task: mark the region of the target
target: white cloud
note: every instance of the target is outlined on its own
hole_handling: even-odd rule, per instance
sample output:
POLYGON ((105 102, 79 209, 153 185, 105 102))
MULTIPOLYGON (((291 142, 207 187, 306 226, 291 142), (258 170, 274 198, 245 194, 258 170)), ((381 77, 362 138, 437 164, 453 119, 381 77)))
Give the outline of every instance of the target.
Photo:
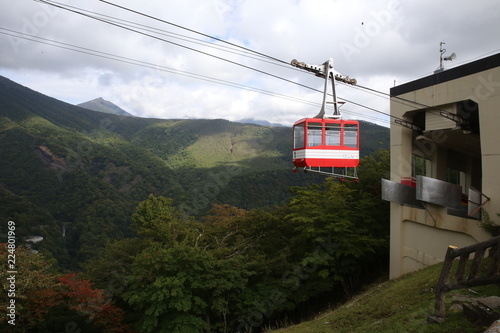
MULTIPOLYGON (((153 64, 153 68, 147 68, 81 53, 7 36, 5 30, 0 30, 0 74, 48 95, 75 104, 101 96, 138 116, 166 118, 223 118, 231 120, 246 118, 262 119, 289 125, 299 118, 315 115, 320 107, 295 100, 299 99, 319 104, 322 98, 321 94, 262 73, 265 72, 321 90, 322 80, 286 65, 282 67, 232 53, 163 35, 159 37, 263 72, 256 71, 184 48, 29 0, 0 0, 3 9, 0 15, 0 27, 61 42, 153 64), (215 83, 207 77, 265 90, 264 94, 215 83), (203 80, 172 73, 157 65, 205 76, 203 80), (273 97, 268 94, 280 94, 286 97, 273 97)), ((308 0, 304 1, 281 0, 269 1, 262 0, 158 1, 143 1, 125 0, 118 4, 247 47, 288 62, 295 58, 311 64, 320 64, 332 56, 337 71, 356 78, 359 83, 388 93, 395 80, 399 83, 432 73, 439 64, 439 42, 445 41, 448 53, 457 52, 458 62, 446 66, 451 67, 500 49, 500 38, 498 34, 499 8, 495 0, 485 0, 473 3, 467 0, 417 1, 308 0)), ((149 26, 150 35, 161 29, 188 38, 209 39, 172 26, 131 13, 99 1, 59 0, 64 4, 149 26)), ((352 87, 337 86, 339 96, 387 113, 389 101, 352 87)), ((349 103, 342 107, 347 117, 365 117, 373 122, 381 116, 375 112, 349 103)), ((222 48, 228 47, 223 42, 211 40, 212 44, 222 48)))

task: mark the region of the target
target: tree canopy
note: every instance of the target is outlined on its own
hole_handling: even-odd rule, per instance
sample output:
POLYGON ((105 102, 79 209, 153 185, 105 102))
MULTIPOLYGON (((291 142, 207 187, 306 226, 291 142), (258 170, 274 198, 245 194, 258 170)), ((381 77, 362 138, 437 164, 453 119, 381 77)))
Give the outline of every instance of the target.
POLYGON ((319 304, 348 297, 362 285, 383 273, 388 261, 388 207, 378 196, 376 178, 388 168, 388 154, 382 151, 363 161, 359 170, 367 176, 367 182, 345 183, 329 178, 318 184, 290 188, 292 194, 288 204, 271 209, 246 211, 229 205, 213 205, 208 214, 199 220, 187 216, 175 207, 172 198, 151 195, 138 205, 132 217, 132 228, 138 237, 110 244, 102 257, 90 262, 92 267, 114 267, 113 274, 96 269, 87 271, 104 287, 117 284, 122 287, 113 293, 118 302, 124 304, 137 314, 136 330, 147 332, 244 332, 257 331, 266 325, 272 325, 285 317, 298 319, 306 316, 319 304))
MULTIPOLYGON (((362 160, 359 169, 360 183, 345 183, 329 177, 313 185, 291 187, 287 204, 267 209, 246 210, 226 204, 213 204, 204 216, 189 216, 176 206, 173 198, 153 194, 138 204, 131 216, 130 237, 116 240, 111 237, 95 238, 106 244, 101 254, 87 259, 81 273, 62 273, 56 269, 55 261, 51 256, 22 247, 16 249, 19 268, 17 311, 20 329, 27 332, 65 331, 64 325, 87 332, 206 332, 214 333, 243 332, 260 332, 266 327, 280 326, 283 321, 292 322, 304 319, 332 303, 336 303, 348 298, 362 286, 385 273, 388 266, 389 205, 380 199, 380 180, 388 170, 389 156, 386 151, 380 151, 362 160)), ((4 295, 8 290, 6 272, 1 272, 4 295)), ((3 317, 0 327, 5 327, 6 302, 0 304, 3 317)), ((1 245, 0 254, 6 256, 7 246, 1 245)), ((80 226, 92 227, 92 221, 80 226)))

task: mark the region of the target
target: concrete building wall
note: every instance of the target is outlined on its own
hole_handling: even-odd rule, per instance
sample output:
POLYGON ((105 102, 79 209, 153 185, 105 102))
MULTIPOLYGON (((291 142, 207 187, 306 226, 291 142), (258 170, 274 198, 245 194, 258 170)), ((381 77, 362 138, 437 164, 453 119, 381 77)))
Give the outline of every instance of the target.
MULTIPOLYGON (((424 159, 427 167, 425 176, 448 182, 450 169, 460 170, 460 179, 463 184, 472 185, 491 199, 483 207, 494 221, 500 222, 500 181, 500 54, 432 75, 392 89, 390 94, 398 96, 391 98, 391 115, 406 120, 410 123, 427 126, 424 132, 398 125, 391 125, 391 181, 399 183, 406 177, 415 176, 414 155, 424 159), (439 111, 447 111, 458 114, 461 118, 478 124, 479 130, 469 133, 461 128, 459 123, 441 116, 439 111), (441 125, 455 127, 438 130, 441 125), (470 100, 478 104, 476 109, 473 103, 463 102, 470 100)), ((478 226, 477 220, 465 217, 450 215, 448 208, 441 205, 425 202, 421 208, 416 208, 391 201, 391 238, 390 277, 394 278, 436 263, 443 261, 448 245, 466 246, 492 237, 478 226)), ((468 192, 464 185, 464 196, 468 192)))

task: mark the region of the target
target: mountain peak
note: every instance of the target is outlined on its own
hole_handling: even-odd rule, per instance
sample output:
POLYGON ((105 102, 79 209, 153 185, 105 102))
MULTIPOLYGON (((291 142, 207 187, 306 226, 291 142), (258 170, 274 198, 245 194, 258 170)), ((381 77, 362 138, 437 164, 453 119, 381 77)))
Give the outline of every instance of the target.
POLYGON ((100 97, 83 103, 78 104, 77 106, 94 111, 113 114, 125 116, 129 116, 133 117, 133 115, 122 109, 113 103, 104 99, 105 98, 100 97))
POLYGON ((285 125, 277 123, 270 123, 269 121, 265 120, 260 120, 252 118, 245 118, 237 121, 237 122, 244 123, 254 124, 262 126, 280 127, 284 127, 285 125))

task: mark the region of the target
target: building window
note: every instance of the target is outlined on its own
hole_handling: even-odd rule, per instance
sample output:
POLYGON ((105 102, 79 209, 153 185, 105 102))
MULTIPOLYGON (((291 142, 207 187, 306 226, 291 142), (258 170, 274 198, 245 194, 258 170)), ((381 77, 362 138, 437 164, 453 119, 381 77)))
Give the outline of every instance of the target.
POLYGON ((466 173, 461 171, 460 170, 448 167, 447 170, 447 182, 457 185, 460 185, 462 189, 462 194, 467 194, 467 191, 468 187, 466 173))
POLYGON ((412 177, 415 177, 414 178, 419 175, 429 177, 431 176, 431 161, 420 156, 416 155, 412 155, 412 177))

